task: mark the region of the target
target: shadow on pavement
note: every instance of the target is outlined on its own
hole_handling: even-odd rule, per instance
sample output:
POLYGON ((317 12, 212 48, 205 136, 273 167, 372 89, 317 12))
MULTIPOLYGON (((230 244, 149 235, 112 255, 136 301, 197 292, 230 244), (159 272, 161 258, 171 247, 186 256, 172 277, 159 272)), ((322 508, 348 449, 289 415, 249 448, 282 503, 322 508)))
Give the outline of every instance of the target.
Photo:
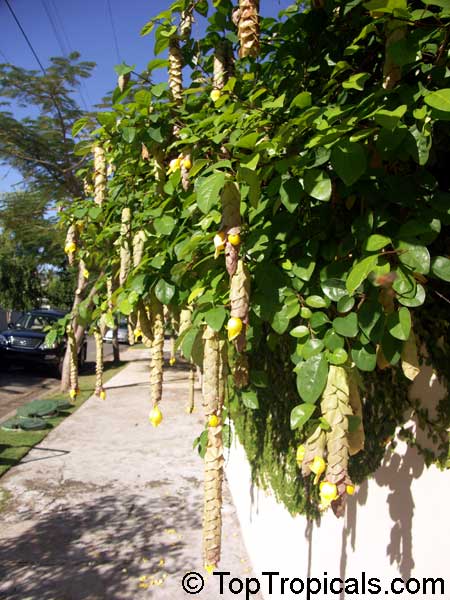
POLYGON ((186 508, 182 496, 173 495, 148 499, 144 506, 142 497, 128 494, 100 496, 88 502, 56 508, 54 512, 47 512, 27 527, 25 522, 20 534, 0 542, 0 598, 15 600, 92 600, 100 599, 121 600, 142 595, 147 597, 153 593, 139 588, 139 578, 144 575, 157 574, 169 583, 170 578, 185 572, 189 562, 189 540, 176 535, 176 530, 192 530, 201 527, 201 507, 194 503, 186 508))

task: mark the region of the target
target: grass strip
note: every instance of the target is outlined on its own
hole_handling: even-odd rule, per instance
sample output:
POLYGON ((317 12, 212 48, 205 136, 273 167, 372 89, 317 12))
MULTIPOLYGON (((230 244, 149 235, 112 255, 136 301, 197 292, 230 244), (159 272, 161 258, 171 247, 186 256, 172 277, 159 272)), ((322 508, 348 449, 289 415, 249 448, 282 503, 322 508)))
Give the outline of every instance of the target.
MULTIPOLYGON (((23 457, 35 446, 43 440, 60 422, 73 413, 95 392, 95 373, 90 372, 84 375, 80 375, 79 380, 80 393, 77 398, 73 407, 63 412, 52 418, 46 419, 46 429, 35 431, 5 431, 0 428, 0 477, 12 467, 18 464, 23 457)), ((111 363, 105 363, 104 382, 106 382, 119 372, 126 364, 126 362, 120 362, 115 364, 111 363)), ((45 400, 68 400, 68 393, 56 392, 44 397, 45 400)))

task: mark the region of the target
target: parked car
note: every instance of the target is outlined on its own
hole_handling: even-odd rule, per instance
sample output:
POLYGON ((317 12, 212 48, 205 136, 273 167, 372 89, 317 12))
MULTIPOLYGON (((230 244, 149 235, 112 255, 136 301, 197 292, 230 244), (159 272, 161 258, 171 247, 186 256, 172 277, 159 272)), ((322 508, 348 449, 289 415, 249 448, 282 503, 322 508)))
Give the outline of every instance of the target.
MULTIPOLYGON (((117 333, 118 343, 129 344, 128 333, 128 325, 126 319, 121 319, 118 325, 117 333)), ((112 329, 107 329, 103 338, 104 341, 107 342, 112 343, 113 331, 112 329)))
MULTIPOLYGON (((7 330, 0 332, 0 365, 5 366, 30 363, 42 365, 47 365, 53 368, 61 375, 62 364, 66 347, 66 339, 48 346, 45 341, 47 327, 52 325, 66 314, 64 311, 40 309, 24 313, 15 323, 9 323, 7 330)), ((86 359, 87 347, 87 340, 83 339, 78 356, 79 367, 83 366, 86 359)))

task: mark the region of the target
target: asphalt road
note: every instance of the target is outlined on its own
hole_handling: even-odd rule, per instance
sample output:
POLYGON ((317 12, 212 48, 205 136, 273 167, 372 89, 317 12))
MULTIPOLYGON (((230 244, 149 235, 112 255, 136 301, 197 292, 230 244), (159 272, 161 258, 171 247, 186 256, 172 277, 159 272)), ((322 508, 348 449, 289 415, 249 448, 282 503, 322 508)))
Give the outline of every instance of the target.
MULTIPOLYGON (((33 399, 39 398, 50 392, 57 390, 59 386, 59 381, 51 370, 46 371, 43 367, 27 365, 29 366, 15 366, 6 372, 0 372, 0 420, 20 406, 33 399)), ((92 338, 88 338, 87 358, 87 362, 95 362, 95 344, 92 338)), ((107 361, 112 356, 112 345, 108 343, 104 343, 104 356, 107 361)))

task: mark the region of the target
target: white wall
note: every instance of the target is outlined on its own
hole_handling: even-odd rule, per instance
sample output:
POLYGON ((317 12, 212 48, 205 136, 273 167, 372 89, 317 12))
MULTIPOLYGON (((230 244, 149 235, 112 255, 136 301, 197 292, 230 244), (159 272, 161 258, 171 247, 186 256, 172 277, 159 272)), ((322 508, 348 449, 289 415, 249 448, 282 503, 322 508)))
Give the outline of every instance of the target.
MULTIPOLYGON (((391 600, 398 597, 422 600, 434 598, 450 600, 450 471, 442 472, 434 467, 426 468, 422 459, 416 451, 400 443, 372 478, 360 487, 354 497, 349 499, 345 519, 337 519, 330 510, 323 516, 320 526, 310 523, 302 516, 293 517, 271 496, 252 486, 250 469, 243 447, 235 440, 227 466, 227 477, 240 520, 245 542, 257 577, 262 571, 280 571, 280 576, 307 580, 306 576, 323 578, 326 571, 329 581, 334 577, 361 579, 363 570, 370 577, 380 578, 383 591, 379 596, 391 600), (445 578, 445 594, 436 594, 419 592, 413 595, 406 592, 400 595, 385 592, 394 577, 411 578, 445 578)), ((434 404, 445 392, 428 368, 424 368, 412 388, 411 395, 424 397, 428 404, 434 404)), ((262 577, 262 590, 265 600, 307 598, 306 594, 280 593, 279 578, 274 578, 278 586, 270 596, 268 586, 268 577, 262 577)), ((369 593, 366 587, 366 594, 345 594, 311 595, 311 598, 367 599, 378 597, 369 593)), ((416 429, 416 424, 412 418, 408 425, 416 429)))

